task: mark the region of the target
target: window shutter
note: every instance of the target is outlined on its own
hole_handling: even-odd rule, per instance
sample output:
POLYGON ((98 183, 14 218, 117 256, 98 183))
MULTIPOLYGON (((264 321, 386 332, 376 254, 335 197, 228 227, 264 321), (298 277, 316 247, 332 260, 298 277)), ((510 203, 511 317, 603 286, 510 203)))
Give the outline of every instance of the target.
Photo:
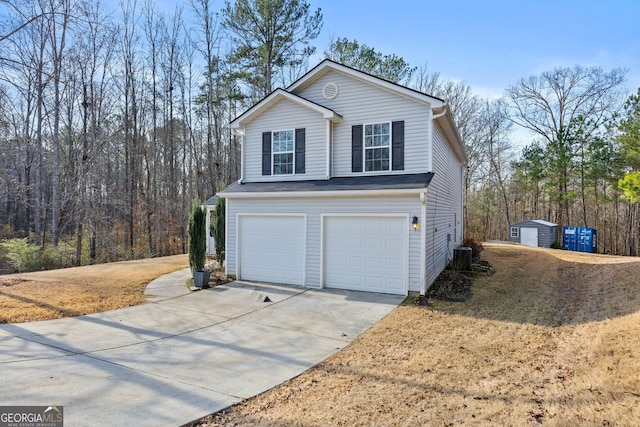
POLYGON ((404 121, 396 121, 392 123, 392 170, 404 170, 404 121))
POLYGON ((305 128, 301 128, 299 129, 295 129, 295 174, 301 174, 305 173, 305 128))
POLYGON ((263 132, 262 137, 262 175, 271 175, 271 132, 263 132))
POLYGON ((352 128, 352 172, 362 172, 363 168, 363 125, 353 125, 352 128))

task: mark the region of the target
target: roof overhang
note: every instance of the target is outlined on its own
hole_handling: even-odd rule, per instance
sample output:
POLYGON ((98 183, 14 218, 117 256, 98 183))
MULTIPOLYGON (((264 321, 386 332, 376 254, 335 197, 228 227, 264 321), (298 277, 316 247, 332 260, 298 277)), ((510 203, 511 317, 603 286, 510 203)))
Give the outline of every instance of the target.
POLYGON ((279 88, 274 91, 235 119, 230 124, 231 128, 235 130, 243 129, 250 122, 277 103, 283 100, 287 100, 321 114, 324 118, 332 122, 340 122, 343 118, 334 111, 318 104, 279 88))
POLYGON ((462 141, 457 129, 452 113, 445 103, 441 106, 433 109, 432 111, 436 120, 442 129, 446 137, 459 160, 463 163, 467 163, 469 159, 468 158, 462 141))
POLYGON ((303 191, 281 192, 253 192, 231 193, 220 194, 221 197, 232 199, 239 199, 243 198, 247 199, 264 198, 307 198, 330 197, 334 198, 339 197, 351 198, 379 196, 395 196, 418 195, 425 190, 415 189, 400 189, 396 190, 353 190, 331 191, 303 191))
POLYGON ((403 96, 428 105, 434 108, 444 105, 444 100, 420 92, 409 88, 355 69, 335 62, 326 58, 319 64, 287 88, 289 92, 296 93, 300 92, 330 71, 334 71, 373 85, 383 89, 403 96))
POLYGON ((277 181, 242 183, 236 182, 216 195, 227 198, 242 198, 307 197, 364 197, 384 195, 394 196, 411 195, 417 195, 425 191, 433 178, 433 173, 423 173, 420 174, 386 175, 372 176, 336 177, 325 180, 287 181, 277 181))

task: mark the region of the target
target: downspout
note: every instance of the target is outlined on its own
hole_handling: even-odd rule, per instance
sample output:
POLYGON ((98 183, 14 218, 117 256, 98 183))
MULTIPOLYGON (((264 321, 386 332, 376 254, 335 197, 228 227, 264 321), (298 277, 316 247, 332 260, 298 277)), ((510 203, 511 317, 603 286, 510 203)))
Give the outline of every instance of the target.
POLYGON ((245 147, 244 141, 245 135, 245 130, 243 129, 236 129, 234 130, 235 134, 240 136, 241 153, 241 157, 240 161, 241 165, 240 176, 238 183, 241 184, 244 182, 245 172, 245 159, 244 161, 245 147))
MULTIPOLYGON (((426 251, 427 238, 426 234, 427 230, 426 224, 427 220, 427 209, 426 205, 427 197, 427 188, 424 191, 420 193, 421 209, 421 220, 422 224, 421 231, 421 286, 420 295, 425 297, 427 288, 427 272, 426 270, 427 266, 426 251)), ((443 104, 443 110, 434 116, 432 109, 429 109, 429 123, 427 139, 429 155, 427 167, 429 172, 433 172, 433 131, 434 121, 446 114, 448 108, 447 104, 443 104)), ((432 236, 433 239, 436 236, 432 236)))
POLYGON ((466 233, 465 226, 466 220, 465 222, 466 207, 465 209, 466 204, 465 193, 465 171, 467 167, 467 163, 462 163, 460 173, 461 187, 462 189, 460 198, 461 202, 460 211, 460 216, 459 220, 460 226, 459 228, 460 232, 460 239, 457 243, 460 245, 464 245, 465 233, 466 233))
POLYGON ((448 107, 448 105, 447 104, 443 104, 443 110, 439 113, 437 115, 433 115, 432 118, 434 120, 439 118, 443 116, 447 113, 448 107))
POLYGON ((329 179, 331 176, 330 168, 331 162, 331 150, 332 128, 332 123, 328 118, 326 121, 326 179, 329 179))
POLYGON ((429 120, 428 118, 427 141, 428 158, 427 161, 427 171, 432 173, 433 169, 433 112, 431 108, 428 111, 429 120))
POLYGON ((421 282, 420 295, 425 297, 427 284, 426 283, 426 218, 426 210, 427 188, 424 191, 420 193, 421 211, 421 222, 422 226, 420 227, 421 233, 421 282))
MULTIPOLYGON (((229 211, 230 199, 226 197, 225 204, 225 246, 228 245, 229 240, 228 239, 228 234, 229 236, 228 230, 230 221, 228 220, 229 216, 229 211)), ((225 247, 224 256, 225 276, 229 274, 228 267, 227 256, 228 252, 225 247)), ((238 248, 236 242, 236 247, 235 249, 237 253, 238 248)), ((237 271, 237 261, 235 267, 237 271)), ((236 225, 237 223, 237 217, 236 219, 236 225)))

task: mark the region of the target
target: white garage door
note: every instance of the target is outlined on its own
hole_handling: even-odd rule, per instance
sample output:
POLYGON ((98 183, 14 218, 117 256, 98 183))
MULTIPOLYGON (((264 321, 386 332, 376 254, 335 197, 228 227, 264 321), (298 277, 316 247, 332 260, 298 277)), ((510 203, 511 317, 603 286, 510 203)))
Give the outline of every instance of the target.
POLYGON ((538 247, 538 228, 524 227, 520 229, 521 233, 521 244, 533 247, 538 247))
POLYGON ((241 215, 239 221, 239 279, 298 285, 304 285, 305 221, 303 216, 248 216, 241 215))
POLYGON ((324 218, 324 279, 326 287, 397 294, 407 294, 408 221, 403 217, 350 217, 328 216, 324 218))

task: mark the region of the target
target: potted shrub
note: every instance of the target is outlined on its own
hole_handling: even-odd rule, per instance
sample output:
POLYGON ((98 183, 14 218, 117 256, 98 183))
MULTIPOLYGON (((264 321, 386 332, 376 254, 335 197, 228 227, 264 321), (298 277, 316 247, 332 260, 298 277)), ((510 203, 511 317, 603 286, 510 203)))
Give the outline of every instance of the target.
POLYGON ((192 271, 195 287, 207 288, 210 276, 210 271, 205 269, 206 253, 206 217, 207 213, 205 208, 196 203, 194 203, 189 221, 188 231, 189 249, 189 263, 192 271))

